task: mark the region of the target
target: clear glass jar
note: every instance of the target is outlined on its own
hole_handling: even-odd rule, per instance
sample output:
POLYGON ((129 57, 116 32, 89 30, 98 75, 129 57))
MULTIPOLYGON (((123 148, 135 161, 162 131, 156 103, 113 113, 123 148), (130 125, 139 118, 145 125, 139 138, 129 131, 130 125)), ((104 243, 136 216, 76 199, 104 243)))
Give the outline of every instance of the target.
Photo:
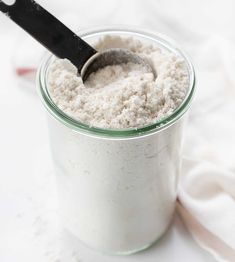
POLYGON ((83 31, 78 34, 91 44, 99 38, 107 34, 112 35, 129 36, 158 45, 180 55, 184 59, 187 66, 190 80, 188 92, 182 104, 169 116, 154 124, 137 129, 109 130, 90 127, 73 119, 61 111, 53 102, 47 89, 47 83, 48 69, 54 57, 47 57, 38 71, 37 83, 40 96, 48 112, 48 121, 52 153, 57 177, 61 211, 65 227, 87 245, 100 251, 115 254, 130 254, 144 249, 148 247, 161 237, 168 227, 174 212, 177 193, 177 185, 180 172, 183 123, 182 117, 189 107, 194 92, 195 78, 193 66, 183 52, 178 49, 174 43, 161 35, 144 30, 142 31, 127 27, 121 28, 111 27, 83 31))

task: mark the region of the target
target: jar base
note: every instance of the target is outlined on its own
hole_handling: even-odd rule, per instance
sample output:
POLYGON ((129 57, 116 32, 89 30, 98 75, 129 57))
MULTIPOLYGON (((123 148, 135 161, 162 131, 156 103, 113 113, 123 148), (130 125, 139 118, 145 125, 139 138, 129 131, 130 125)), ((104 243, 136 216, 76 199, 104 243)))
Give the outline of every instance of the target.
POLYGON ((73 234, 69 228, 65 228, 65 230, 83 245, 83 246, 88 248, 94 251, 104 255, 113 256, 128 256, 133 255, 137 253, 142 252, 150 248, 159 242, 165 235, 169 229, 172 222, 172 218, 169 223, 163 231, 161 235, 159 236, 154 240, 150 243, 144 246, 133 250, 120 252, 108 251, 99 249, 91 246, 80 239, 74 234, 73 234))

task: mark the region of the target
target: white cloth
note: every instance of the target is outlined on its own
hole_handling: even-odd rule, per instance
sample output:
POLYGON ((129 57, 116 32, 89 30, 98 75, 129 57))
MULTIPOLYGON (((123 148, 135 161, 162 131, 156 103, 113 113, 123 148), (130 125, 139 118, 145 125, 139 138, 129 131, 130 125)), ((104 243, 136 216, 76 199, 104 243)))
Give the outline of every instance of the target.
MULTIPOLYGON (((200 246, 212 253, 218 261, 235 261, 235 137, 235 37, 234 26, 235 22, 234 13, 234 1, 230 0, 218 1, 188 1, 184 0, 176 1, 147 0, 113 1, 103 0, 97 5, 90 1, 79 1, 80 8, 74 9, 74 14, 65 16, 64 20, 68 20, 74 29, 76 24, 81 25, 107 24, 107 20, 113 24, 125 21, 126 24, 138 25, 158 31, 173 37, 180 42, 190 54, 196 67, 197 85, 196 96, 190 112, 185 132, 184 156, 182 174, 179 188, 178 203, 178 210, 193 236, 200 246), (86 12, 80 12, 88 7, 90 20, 86 16, 86 12), (92 10, 88 6, 92 4, 92 10)), ((15 63, 16 67, 28 68, 18 59, 15 63)), ((75 1, 69 1, 74 5, 75 1)), ((25 57, 20 50, 21 56, 25 57)))
POLYGON ((184 147, 184 155, 188 157, 183 160, 183 167, 178 197, 179 201, 178 209, 190 231, 199 244, 214 255, 218 261, 235 261, 235 166, 234 161, 235 155, 235 151, 234 147, 235 143, 235 122, 233 121, 235 114, 235 79, 233 70, 235 70, 235 57, 234 48, 231 42, 222 37, 212 36, 198 51, 199 56, 198 60, 202 66, 198 70, 198 93, 196 97, 186 129, 186 139, 184 147))
POLYGON ((183 171, 185 176, 181 181, 179 189, 179 202, 178 209, 185 223, 195 239, 199 244, 201 246, 213 254, 218 261, 235 261, 235 200, 235 180, 234 173, 228 171, 210 163, 202 160, 196 161, 189 159, 185 159, 183 167, 183 171))

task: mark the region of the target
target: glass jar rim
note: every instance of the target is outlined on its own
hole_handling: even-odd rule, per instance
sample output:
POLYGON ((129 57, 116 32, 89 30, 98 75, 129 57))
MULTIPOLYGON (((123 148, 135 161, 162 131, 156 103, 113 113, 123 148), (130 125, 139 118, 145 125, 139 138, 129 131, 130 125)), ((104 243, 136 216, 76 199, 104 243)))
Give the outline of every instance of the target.
POLYGON ((152 124, 137 128, 117 129, 106 129, 90 126, 79 121, 71 117, 62 111, 53 101, 50 96, 47 86, 48 69, 54 57, 53 55, 46 55, 39 68, 37 74, 37 88, 41 99, 44 105, 51 115, 66 126, 76 131, 98 136, 116 138, 134 137, 145 136, 149 134, 158 132, 172 125, 184 115, 188 109, 193 97, 195 89, 195 73, 193 65, 188 57, 177 45, 172 39, 162 34, 143 29, 136 29, 129 26, 114 26, 110 27, 101 27, 78 31, 78 35, 83 38, 99 35, 111 33, 115 33, 126 34, 130 36, 139 36, 153 41, 167 49, 177 53, 184 59, 187 67, 189 78, 189 85, 187 94, 181 104, 169 115, 152 124))

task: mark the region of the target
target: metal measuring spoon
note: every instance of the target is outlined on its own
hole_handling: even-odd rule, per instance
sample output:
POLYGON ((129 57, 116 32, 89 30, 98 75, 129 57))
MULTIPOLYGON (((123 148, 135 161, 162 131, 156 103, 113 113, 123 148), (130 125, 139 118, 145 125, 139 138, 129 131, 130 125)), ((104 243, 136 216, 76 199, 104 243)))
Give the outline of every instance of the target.
POLYGON ((74 33, 61 22, 37 3, 32 0, 15 0, 15 4, 9 5, 0 0, 0 10, 4 13, 22 28, 43 45, 56 56, 59 58, 68 58, 77 68, 84 82, 91 73, 96 71, 99 69, 109 65, 114 65, 131 62, 143 65, 143 66, 147 72, 153 72, 151 67, 142 59, 137 55, 128 50, 115 48, 116 49, 108 49, 102 52, 98 52, 74 33))

